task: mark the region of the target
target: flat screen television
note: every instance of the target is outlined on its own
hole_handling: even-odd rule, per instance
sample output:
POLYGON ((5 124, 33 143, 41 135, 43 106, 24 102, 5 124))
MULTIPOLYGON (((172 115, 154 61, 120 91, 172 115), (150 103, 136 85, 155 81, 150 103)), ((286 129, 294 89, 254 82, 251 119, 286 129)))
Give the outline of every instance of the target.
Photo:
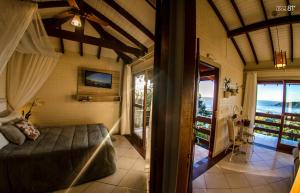
POLYGON ((84 82, 86 86, 98 87, 101 88, 112 88, 112 74, 100 72, 85 70, 84 73, 84 82))

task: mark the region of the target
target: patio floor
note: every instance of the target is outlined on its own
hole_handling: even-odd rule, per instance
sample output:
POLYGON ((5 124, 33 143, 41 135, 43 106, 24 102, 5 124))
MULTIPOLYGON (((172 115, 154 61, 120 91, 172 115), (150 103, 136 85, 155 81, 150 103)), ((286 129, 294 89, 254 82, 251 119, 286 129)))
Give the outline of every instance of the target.
POLYGON ((196 163, 201 160, 207 157, 208 157, 208 150, 196 144, 195 144, 194 159, 194 163, 196 163))
MULTIPOLYGON (((261 134, 257 133, 255 133, 255 138, 254 142, 258 144, 261 144, 267 146, 276 148, 278 139, 278 137, 275 137, 261 134)), ((297 146, 297 143, 299 142, 296 141, 284 139, 282 139, 282 143, 288 145, 293 146, 297 146)))

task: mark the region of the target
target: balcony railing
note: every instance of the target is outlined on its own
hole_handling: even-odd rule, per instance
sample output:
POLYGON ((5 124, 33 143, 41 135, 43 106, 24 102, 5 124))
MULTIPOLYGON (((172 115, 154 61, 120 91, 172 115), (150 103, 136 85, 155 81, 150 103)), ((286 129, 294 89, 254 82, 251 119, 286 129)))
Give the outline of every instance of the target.
POLYGON ((195 119, 196 123, 195 128, 196 138, 197 142, 201 143, 207 146, 209 146, 209 139, 211 131, 211 127, 212 119, 207 117, 199 116, 198 115, 195 119))
POLYGON ((298 140, 296 139, 300 139, 300 114, 285 113, 282 115, 271 114, 261 113, 257 112, 256 115, 255 122, 255 126, 254 130, 268 133, 269 134, 279 136, 277 135, 281 135, 281 138, 286 139, 290 139, 296 141, 298 140))

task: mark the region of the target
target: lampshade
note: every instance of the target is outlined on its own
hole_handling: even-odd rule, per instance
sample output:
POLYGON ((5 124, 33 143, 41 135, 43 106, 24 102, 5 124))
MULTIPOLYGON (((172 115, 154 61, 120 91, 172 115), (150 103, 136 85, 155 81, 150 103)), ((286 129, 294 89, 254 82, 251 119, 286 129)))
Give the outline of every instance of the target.
POLYGON ((284 69, 286 67, 287 63, 286 55, 286 51, 282 51, 282 50, 279 52, 275 52, 275 59, 274 63, 275 62, 274 64, 275 68, 280 69, 284 69))
POLYGON ((71 20, 71 24, 76 27, 81 27, 82 26, 80 16, 78 15, 74 15, 73 19, 71 20))

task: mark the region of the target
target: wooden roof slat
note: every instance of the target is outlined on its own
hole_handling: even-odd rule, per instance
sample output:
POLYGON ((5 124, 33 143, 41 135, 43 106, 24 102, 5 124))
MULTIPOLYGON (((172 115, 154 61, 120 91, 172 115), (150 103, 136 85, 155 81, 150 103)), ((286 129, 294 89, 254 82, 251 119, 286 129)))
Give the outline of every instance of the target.
MULTIPOLYGON (((218 9, 212 0, 208 0, 208 2, 216 15, 223 26, 227 34, 228 34, 229 30, 229 29, 225 21, 220 13, 218 9)), ((242 61, 243 64, 246 65, 246 62, 243 55, 242 55, 241 51, 234 38, 235 37, 230 37, 231 40, 239 56, 242 61)))
MULTIPOLYGON (((235 11, 235 12, 237 15, 243 27, 245 26, 245 22, 244 21, 237 5, 235 2, 235 0, 232 0, 230 1, 235 11)), ((246 32, 246 36, 250 45, 252 53, 254 57, 256 64, 258 64, 258 60, 256 52, 251 39, 249 34, 247 33, 246 32)))
POLYGON ((64 7, 69 7, 69 3, 66 1, 40 1, 42 2, 37 2, 38 6, 38 8, 49 8, 64 7))
POLYGON ((120 33, 135 44, 141 48, 145 52, 147 52, 147 50, 146 46, 145 46, 132 36, 119 26, 113 22, 108 18, 102 14, 98 11, 88 4, 86 2, 82 1, 81 6, 82 4, 82 7, 86 12, 94 14, 95 16, 109 24, 111 27, 120 33))
MULTIPOLYGON (((107 32, 102 28, 102 26, 97 23, 93 21, 88 20, 90 21, 89 22, 93 27, 100 35, 100 36, 106 40, 112 42, 116 42, 114 43, 119 44, 123 46, 127 46, 125 44, 107 32)), ((122 58, 125 63, 130 63, 132 62, 132 58, 131 58, 125 54, 120 54, 123 53, 117 50, 114 51, 122 58)), ((138 57, 141 55, 135 55, 138 57)))
MULTIPOLYGON (((268 34, 269 40, 271 47, 271 53, 273 54, 271 54, 273 58, 273 61, 275 61, 275 58, 274 53, 275 53, 273 40, 271 30, 269 26, 268 28, 268 34)), ((265 7, 263 0, 260 0, 260 4, 262 9, 265 20, 267 21, 268 19, 267 13, 265 7)))
POLYGON ((145 34, 152 40, 154 41, 155 39, 155 37, 153 33, 148 29, 140 22, 127 11, 123 8, 117 3, 113 0, 104 0, 105 4, 106 3, 119 13, 125 18, 133 24, 140 30, 145 34))
MULTIPOLYGON (((293 43, 293 28, 292 24, 289 25, 290 37, 290 43, 291 49, 290 47, 291 53, 290 52, 291 56, 290 55, 291 59, 291 62, 293 62, 294 58, 293 52, 294 52, 293 46, 294 48, 293 43)), ((286 4, 287 6, 290 5, 290 1, 288 0, 286 0, 286 4)), ((291 11, 288 11, 289 18, 291 15, 291 11)))

